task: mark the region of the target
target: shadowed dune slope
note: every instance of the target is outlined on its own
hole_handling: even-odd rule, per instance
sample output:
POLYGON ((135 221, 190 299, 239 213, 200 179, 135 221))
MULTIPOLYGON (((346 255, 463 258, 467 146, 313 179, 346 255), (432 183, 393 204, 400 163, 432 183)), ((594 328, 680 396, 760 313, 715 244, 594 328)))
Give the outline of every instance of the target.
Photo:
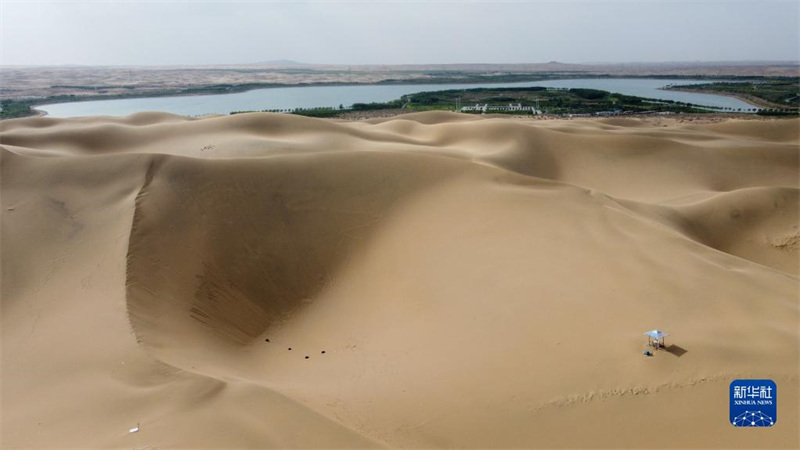
POLYGON ((195 119, 145 112, 124 118, 25 119, 0 122, 0 161, 2 196, 2 446, 7 447, 566 447, 798 447, 799 362, 800 154, 797 120, 731 120, 710 125, 668 119, 530 120, 427 113, 349 123, 273 114, 253 114, 195 119), (769 433, 741 433, 728 423, 727 386, 735 378, 772 378, 779 384, 779 420, 769 433), (669 348, 645 359, 643 331, 666 328, 669 348))
POLYGON ((418 158, 400 153, 339 152, 314 155, 289 156, 246 161, 214 161, 164 157, 151 164, 148 180, 139 194, 128 258, 128 306, 133 327, 141 342, 156 349, 168 347, 172 351, 178 342, 187 347, 178 353, 186 355, 190 348, 209 350, 219 339, 231 345, 245 345, 271 327, 288 320, 290 315, 335 281, 337 271, 383 222, 391 210, 405 199, 463 172, 466 166, 446 158, 418 158), (198 339, 191 329, 211 332, 207 340, 198 339))

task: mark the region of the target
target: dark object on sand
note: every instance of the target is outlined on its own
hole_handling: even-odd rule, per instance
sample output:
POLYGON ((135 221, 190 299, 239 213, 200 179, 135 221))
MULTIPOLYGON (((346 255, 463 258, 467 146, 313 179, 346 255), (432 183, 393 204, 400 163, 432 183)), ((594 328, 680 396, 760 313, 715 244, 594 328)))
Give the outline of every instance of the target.
POLYGON ((644 355, 650 357, 648 356, 652 356, 652 354, 649 350, 645 350, 643 353, 644 355))

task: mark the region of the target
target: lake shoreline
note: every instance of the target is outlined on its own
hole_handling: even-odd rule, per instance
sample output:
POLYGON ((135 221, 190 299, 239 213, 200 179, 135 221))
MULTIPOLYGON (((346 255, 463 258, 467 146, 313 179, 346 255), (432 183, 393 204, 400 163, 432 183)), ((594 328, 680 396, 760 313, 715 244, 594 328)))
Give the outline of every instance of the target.
MULTIPOLYGON (((642 89, 625 90, 617 80, 635 80, 640 83, 646 80, 658 80, 662 82, 667 80, 651 77, 590 77, 582 76, 578 77, 563 76, 551 78, 534 77, 530 80, 509 82, 499 81, 475 81, 467 80, 457 83, 390 82, 366 83, 315 83, 252 85, 229 88, 223 91, 216 89, 188 92, 181 90, 175 90, 121 95, 48 98, 26 100, 24 107, 28 108, 26 116, 54 115, 58 117, 68 117, 72 115, 126 115, 126 108, 122 108, 122 112, 107 107, 97 108, 96 113, 90 106, 76 113, 52 112, 49 107, 57 105, 93 102, 161 99, 193 97, 225 96, 263 90, 301 88, 368 88, 372 87, 392 89, 403 87, 392 100, 399 98, 418 85, 421 92, 446 91, 450 90, 492 88, 503 89, 511 86, 528 87, 542 84, 542 87, 560 89, 546 84, 565 83, 574 87, 581 81, 587 81, 585 88, 594 89, 647 99, 668 100, 664 98, 654 98, 642 89), (598 81, 607 83, 611 82, 612 86, 600 87, 590 85, 598 81)), ((381 96, 360 96, 349 94, 332 99, 320 97, 319 104, 309 105, 308 101, 286 101, 286 91, 275 95, 284 97, 282 102, 266 101, 262 104, 254 104, 252 100, 242 102, 241 106, 208 107, 201 111, 196 107, 174 107, 158 103, 140 104, 141 110, 157 110, 190 116, 209 114, 226 114, 240 110, 288 110, 326 108, 321 103, 328 103, 328 107, 344 104, 350 105, 357 103, 386 102, 391 100, 373 98, 381 96)), ((748 106, 739 105, 740 108, 750 108, 750 103, 736 99, 748 106)), ((720 98, 730 98, 727 96, 710 94, 720 98)), ((706 81, 695 78, 691 81, 701 82, 706 81)), ((654 88, 666 92, 669 90, 654 88)), ((653 86, 646 89, 654 90, 653 86)), ((301 100, 304 94, 299 94, 301 100)), ((682 101, 674 100, 677 104, 682 101)))
MULTIPOLYGON (((25 102, 33 113, 28 115, 0 119, 5 120, 26 117, 36 117, 48 115, 47 111, 38 108, 41 107, 69 103, 81 103, 97 101, 129 100, 142 99, 199 97, 243 93, 263 89, 286 88, 349 86, 382 86, 405 85, 414 85, 423 83, 353 83, 322 82, 316 83, 281 84, 248 85, 238 88, 234 87, 225 92, 217 92, 209 90, 209 92, 184 92, 188 89, 204 89, 200 88, 185 87, 173 90, 144 92, 138 94, 120 95, 119 94, 78 96, 67 98, 57 96, 37 99, 24 99, 6 98, 1 101, 25 102)), ((483 82, 472 82, 477 85, 483 82)))
POLYGON ((784 108, 786 107, 755 97, 717 91, 702 89, 695 90, 691 89, 674 88, 671 87, 662 89, 668 91, 705 94, 734 98, 750 105, 756 108, 784 108))

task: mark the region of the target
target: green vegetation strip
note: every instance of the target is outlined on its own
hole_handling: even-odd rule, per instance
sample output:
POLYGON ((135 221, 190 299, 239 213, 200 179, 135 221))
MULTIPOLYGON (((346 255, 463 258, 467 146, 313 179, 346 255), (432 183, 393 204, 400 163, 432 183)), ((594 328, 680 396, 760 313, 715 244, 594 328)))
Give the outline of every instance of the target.
MULTIPOLYGON (((337 117, 344 113, 393 109, 404 109, 409 112, 416 112, 438 110, 459 110, 460 106, 481 106, 465 112, 479 114, 486 112, 496 114, 533 114, 532 108, 537 106, 542 113, 556 115, 583 114, 598 114, 602 115, 656 113, 662 112, 675 113, 704 113, 715 112, 714 109, 686 103, 629 96, 600 90, 579 88, 567 89, 553 89, 542 87, 527 87, 523 88, 485 88, 450 90, 423 92, 405 95, 401 99, 383 103, 357 103, 348 108, 315 108, 291 110, 263 110, 263 112, 288 112, 300 115, 316 117, 337 117), (521 105, 524 109, 516 109, 508 105, 521 105), (482 109, 483 105, 488 105, 487 112, 482 109)), ((233 114, 255 111, 238 111, 233 114)))

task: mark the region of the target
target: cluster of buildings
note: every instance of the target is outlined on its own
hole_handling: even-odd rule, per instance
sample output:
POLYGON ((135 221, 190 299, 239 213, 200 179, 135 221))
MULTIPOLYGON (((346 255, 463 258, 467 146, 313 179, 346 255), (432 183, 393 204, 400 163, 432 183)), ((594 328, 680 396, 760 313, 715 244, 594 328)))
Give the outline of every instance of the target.
MULTIPOLYGON (((483 113, 500 112, 508 112, 529 113, 535 115, 539 115, 544 113, 536 106, 524 106, 520 103, 503 106, 476 103, 474 106, 465 106, 460 108, 461 112, 483 113)), ((591 117, 600 117, 638 115, 670 115, 676 113, 668 111, 625 111, 617 109, 587 113, 568 113, 559 115, 570 118, 591 117)))
POLYGON ((624 116, 639 115, 671 115, 677 113, 670 111, 630 111, 615 110, 611 111, 602 111, 590 113, 572 113, 562 114, 562 116, 571 118, 590 117, 624 116))
POLYGON ((541 110, 534 106, 524 106, 519 103, 515 104, 509 104, 506 106, 497 106, 493 105, 491 106, 487 103, 482 105, 477 103, 473 106, 465 106, 461 108, 461 112, 480 112, 484 113, 496 111, 509 112, 530 113, 535 115, 542 114, 541 110))

